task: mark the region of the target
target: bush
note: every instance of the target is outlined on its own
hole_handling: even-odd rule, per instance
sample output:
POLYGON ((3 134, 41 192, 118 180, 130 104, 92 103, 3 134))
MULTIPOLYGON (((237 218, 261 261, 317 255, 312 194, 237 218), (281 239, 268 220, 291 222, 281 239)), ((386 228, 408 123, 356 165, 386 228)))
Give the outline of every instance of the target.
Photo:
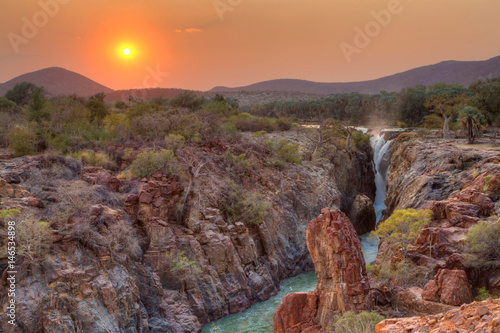
POLYGON ((352 139, 356 147, 359 148, 363 146, 364 145, 369 145, 370 143, 370 136, 358 131, 355 131, 352 135, 352 139))
POLYGON ((442 129, 443 125, 443 121, 441 117, 436 114, 433 113, 424 117, 424 120, 423 127, 427 129, 442 129))
POLYGON ((98 152, 91 150, 85 150, 77 152, 70 154, 70 157, 81 160, 84 164, 94 166, 110 167, 113 163, 110 158, 106 153, 102 152, 98 152))
MULTIPOLYGON (((30 217, 23 220, 19 220, 15 221, 16 245, 16 254, 33 260, 37 258, 44 259, 52 244, 52 234, 48 223, 30 217)), ((3 256, 8 254, 6 241, 3 247, 2 245, 1 254, 3 256)), ((12 217, 7 210, 7 216, 4 216, 4 218, 12 217)), ((1 213, 5 213, 3 209, 1 213)))
POLYGON ((165 138, 165 143, 168 149, 174 151, 184 146, 185 142, 185 138, 181 135, 177 134, 168 134, 165 138))
POLYGON ((271 208, 271 203, 262 199, 260 195, 254 192, 247 192, 240 186, 230 180, 226 180, 226 185, 222 192, 221 209, 228 223, 234 223, 240 221, 252 225, 259 225, 265 218, 271 208))
POLYGON ((469 229, 466 236, 466 246, 467 258, 470 265, 477 267, 485 267, 497 265, 500 258, 500 222, 498 218, 486 220, 481 221, 469 229))
POLYGON ((233 171, 240 176, 244 174, 247 170, 249 166, 249 164, 247 160, 246 159, 246 154, 244 153, 239 155, 235 155, 228 150, 224 155, 227 162, 233 171))
POLYGON ((14 150, 14 156, 21 156, 33 154, 35 149, 36 137, 35 133, 30 129, 24 126, 16 126, 7 136, 10 148, 14 150))
POLYGON ((364 311, 358 314, 354 314, 356 313, 349 311, 340 316, 334 316, 335 323, 332 328, 333 332, 340 333, 369 333, 374 332, 376 324, 380 322, 385 319, 384 317, 375 312, 368 312, 364 311))
POLYGON ((271 150, 272 156, 271 160, 269 162, 272 166, 279 167, 283 167, 285 164, 285 162, 298 164, 302 164, 302 158, 299 152, 299 146, 296 144, 292 144, 286 140, 281 140, 276 144, 270 140, 266 140, 265 143, 267 147, 271 150))
POLYGON ((430 218, 432 215, 432 210, 425 210, 407 209, 405 210, 397 210, 386 220, 380 223, 376 231, 371 231, 372 235, 378 236, 383 242, 387 242, 392 247, 401 248, 406 258, 408 246, 414 242, 424 227, 429 225, 431 222, 430 218))
POLYGON ((264 135, 268 133, 265 131, 257 131, 259 132, 255 132, 253 135, 253 137, 257 137, 256 138, 264 136, 264 135))
POLYGON ((498 297, 499 296, 494 296, 490 294, 488 290, 484 287, 482 287, 478 289, 478 293, 475 299, 476 301, 480 302, 485 300, 491 297, 494 299, 497 299, 498 297))
POLYGON ((158 153, 151 150, 145 150, 136 156, 135 160, 132 162, 131 167, 132 177, 138 177, 151 176, 155 170, 163 170, 169 173, 173 173, 177 172, 177 160, 174 154, 171 150, 162 150, 158 153))

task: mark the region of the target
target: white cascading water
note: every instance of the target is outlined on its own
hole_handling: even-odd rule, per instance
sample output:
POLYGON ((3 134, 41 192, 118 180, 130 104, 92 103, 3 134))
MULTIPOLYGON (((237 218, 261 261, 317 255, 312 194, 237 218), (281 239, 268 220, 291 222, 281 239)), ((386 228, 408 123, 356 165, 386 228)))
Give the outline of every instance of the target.
POLYGON ((385 167, 382 166, 382 162, 384 157, 390 145, 391 140, 386 142, 384 138, 384 133, 382 132, 375 137, 371 137, 370 142, 374 152, 373 165, 375 176, 376 193, 375 198, 374 205, 376 216, 377 224, 380 219, 383 211, 386 207, 385 202, 386 184, 389 166, 385 167))

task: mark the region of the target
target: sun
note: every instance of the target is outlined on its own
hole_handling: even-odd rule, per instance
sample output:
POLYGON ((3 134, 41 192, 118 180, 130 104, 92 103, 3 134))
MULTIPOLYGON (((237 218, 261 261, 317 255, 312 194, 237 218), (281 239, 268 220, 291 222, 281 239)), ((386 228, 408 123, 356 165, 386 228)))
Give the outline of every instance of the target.
POLYGON ((131 50, 129 48, 125 48, 124 50, 123 48, 123 53, 128 56, 129 55, 131 54, 131 50))

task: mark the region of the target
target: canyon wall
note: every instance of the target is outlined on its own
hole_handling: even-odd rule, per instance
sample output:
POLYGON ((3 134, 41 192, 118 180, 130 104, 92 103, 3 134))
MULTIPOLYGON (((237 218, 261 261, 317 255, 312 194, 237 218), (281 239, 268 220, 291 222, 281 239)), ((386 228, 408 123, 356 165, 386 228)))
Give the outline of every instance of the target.
MULTIPOLYGON (((4 160, 0 162, 0 183, 6 190, 0 190, 2 208, 19 208, 23 214, 32 214, 43 220, 55 220, 51 227, 54 245, 45 258, 37 261, 19 258, 17 279, 18 326, 7 325, 6 312, 0 314, 2 330, 6 332, 73 332, 198 332, 204 323, 247 309, 255 302, 264 300, 277 293, 280 280, 314 269, 306 244, 306 223, 323 207, 350 210, 358 195, 373 199, 375 189, 370 165, 365 166, 371 152, 335 150, 331 156, 317 161, 305 161, 300 165, 287 164, 283 169, 266 166, 265 155, 256 148, 255 139, 249 139, 235 146, 219 143, 206 147, 188 147, 177 153, 181 161, 188 161, 193 168, 201 166, 198 179, 159 172, 137 181, 117 178, 104 168, 84 167, 70 159, 39 156, 4 160), (241 177, 243 190, 256 192, 272 204, 269 213, 258 226, 244 220, 229 223, 217 205, 224 178, 231 170, 222 154, 230 148, 236 155, 245 152, 252 164, 241 177), (179 210, 188 193, 188 213, 184 219, 179 219, 179 210)), ((305 133, 283 133, 290 142, 306 142, 305 133)), ((1 304, 7 304, 7 286, 4 275, 0 295, 1 304)), ((304 156, 309 148, 302 145, 301 149, 304 156)), ((3 260, 0 267, 3 271, 6 266, 3 260)))

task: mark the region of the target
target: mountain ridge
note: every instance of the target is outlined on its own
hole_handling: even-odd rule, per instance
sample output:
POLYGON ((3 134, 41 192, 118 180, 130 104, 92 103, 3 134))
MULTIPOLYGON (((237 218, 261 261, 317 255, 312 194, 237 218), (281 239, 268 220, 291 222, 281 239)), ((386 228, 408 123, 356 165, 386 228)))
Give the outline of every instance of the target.
POLYGON ((234 87, 217 86, 211 89, 210 92, 261 91, 293 91, 305 93, 322 94, 328 94, 349 93, 353 92, 374 94, 383 91, 398 91, 405 87, 411 87, 419 84, 428 85, 442 82, 467 85, 480 79, 497 77, 500 76, 500 55, 487 60, 479 61, 465 61, 449 60, 430 65, 422 66, 398 73, 371 80, 347 82, 319 82, 296 79, 279 79, 263 81, 244 86, 234 87))
POLYGON ((101 92, 108 93, 112 92, 114 90, 98 83, 83 75, 60 67, 49 67, 20 75, 12 79, 0 84, 0 96, 3 96, 8 90, 12 89, 15 85, 24 81, 30 82, 38 86, 44 86, 46 93, 50 96, 68 95, 75 94, 82 97, 87 97, 101 92))
MULTIPOLYGON (((228 93, 245 92, 249 93, 264 92, 289 92, 319 95, 325 95, 355 92, 359 93, 374 94, 384 91, 399 91, 405 87, 412 87, 419 84, 428 85, 443 82, 451 84, 455 83, 467 86, 469 84, 480 79, 500 77, 500 55, 487 60, 471 61, 465 61, 449 60, 430 65, 422 66, 398 73, 371 80, 347 82, 320 82, 298 79, 278 79, 263 81, 244 86, 234 87, 217 86, 205 92, 197 91, 197 95, 221 93, 228 93)), ((109 96, 105 100, 118 99, 124 99, 130 94, 139 97, 151 98, 160 96, 170 98, 174 97, 185 89, 167 88, 115 90, 98 83, 81 74, 59 67, 50 67, 20 75, 12 79, 0 84, 0 97, 17 84, 24 81, 31 82, 39 86, 44 86, 49 96, 55 96, 75 94, 82 97, 87 97, 103 91, 109 96)))

